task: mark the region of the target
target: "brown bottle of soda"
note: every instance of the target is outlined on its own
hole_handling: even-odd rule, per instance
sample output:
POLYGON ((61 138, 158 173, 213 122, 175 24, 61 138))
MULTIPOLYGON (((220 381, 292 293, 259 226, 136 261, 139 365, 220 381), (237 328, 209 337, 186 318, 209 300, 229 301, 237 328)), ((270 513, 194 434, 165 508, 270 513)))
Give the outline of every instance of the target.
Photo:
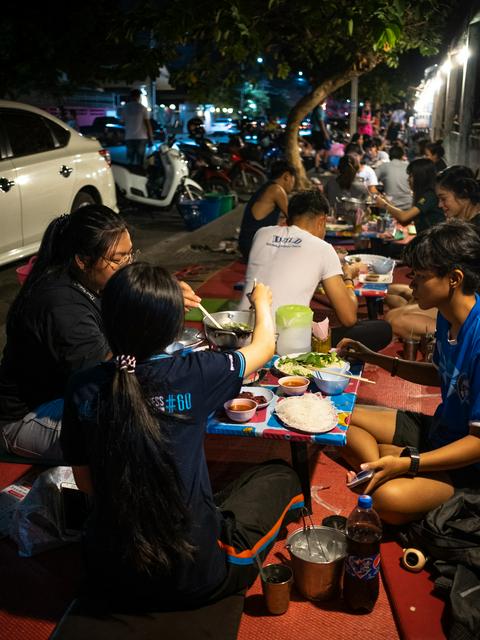
POLYGON ((379 593, 380 543, 382 532, 381 520, 372 507, 372 498, 366 494, 358 497, 357 507, 353 510, 348 519, 346 528, 347 546, 347 555, 345 561, 345 567, 343 589, 343 597, 345 602, 350 609, 360 612, 369 612, 373 609, 379 593))

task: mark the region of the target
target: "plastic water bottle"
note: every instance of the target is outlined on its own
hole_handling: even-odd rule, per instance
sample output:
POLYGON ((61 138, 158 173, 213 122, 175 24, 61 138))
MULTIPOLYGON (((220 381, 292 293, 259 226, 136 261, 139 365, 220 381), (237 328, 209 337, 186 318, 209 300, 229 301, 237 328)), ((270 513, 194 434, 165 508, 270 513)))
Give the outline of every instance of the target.
POLYGON ((347 545, 347 555, 345 561, 345 569, 343 591, 343 597, 348 607, 353 610, 369 612, 373 609, 379 593, 380 545, 382 534, 382 528, 379 516, 372 508, 372 498, 368 495, 360 495, 357 506, 348 517, 346 529, 347 545))

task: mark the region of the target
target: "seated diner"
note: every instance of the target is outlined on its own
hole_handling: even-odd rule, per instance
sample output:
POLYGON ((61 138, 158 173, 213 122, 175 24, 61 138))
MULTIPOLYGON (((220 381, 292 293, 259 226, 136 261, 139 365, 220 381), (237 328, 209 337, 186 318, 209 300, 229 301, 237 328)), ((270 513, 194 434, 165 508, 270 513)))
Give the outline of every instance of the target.
POLYGON ((316 190, 299 192, 289 202, 287 226, 276 225, 263 228, 256 233, 248 262, 244 292, 239 308, 248 310, 250 303, 247 295, 253 288, 255 280, 263 282, 271 288, 273 297, 272 308, 273 314, 279 306, 290 304, 309 306, 313 295, 320 283, 341 324, 332 330, 332 343, 333 347, 343 337, 347 336, 367 342, 374 351, 384 348, 392 339, 389 324, 379 320, 357 322, 357 298, 354 291, 354 279, 358 274, 358 266, 346 264, 342 266, 333 246, 324 241, 326 221, 330 208, 327 199, 316 190))
POLYGON ((281 460, 253 467, 215 497, 212 493, 204 451, 205 428, 208 415, 240 391, 244 376, 249 376, 273 356, 275 343, 270 307, 272 293, 260 282, 251 296, 256 316, 252 342, 239 350, 223 352, 201 351, 175 356, 166 355, 165 348, 181 334, 184 321, 182 292, 177 282, 163 269, 138 262, 116 272, 104 288, 102 299, 102 317, 107 338, 112 351, 112 360, 74 375, 67 393, 61 439, 65 460, 71 464, 78 488, 93 497, 93 510, 88 521, 84 541, 89 593, 102 602, 154 610, 197 607, 249 587, 257 575, 257 557, 262 561, 277 536, 280 523, 295 519, 304 500, 296 472, 281 460))
MULTIPOLYGON (((348 431, 346 448, 342 452, 344 459, 356 470, 373 470, 374 476, 362 489, 362 493, 372 494, 375 508, 384 521, 393 524, 401 524, 420 519, 424 514, 447 501, 458 488, 479 488, 480 451, 480 298, 477 292, 480 286, 480 234, 475 226, 459 220, 452 220, 432 227, 413 239, 405 249, 404 261, 411 268, 413 294, 421 309, 437 308, 436 344, 432 362, 416 362, 374 353, 363 345, 346 339, 339 344, 340 355, 382 367, 394 375, 419 384, 440 387, 442 400, 433 417, 409 411, 358 405, 354 409, 348 431)), ((347 479, 351 480, 355 473, 348 472, 347 479)))

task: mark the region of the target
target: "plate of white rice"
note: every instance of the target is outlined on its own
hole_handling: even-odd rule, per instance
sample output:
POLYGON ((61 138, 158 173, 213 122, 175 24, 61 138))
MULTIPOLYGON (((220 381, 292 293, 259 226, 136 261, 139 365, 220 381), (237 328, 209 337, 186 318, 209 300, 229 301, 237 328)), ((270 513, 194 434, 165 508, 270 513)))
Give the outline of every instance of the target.
POLYGON ((289 428, 306 433, 323 433, 332 430, 338 424, 338 415, 337 411, 330 400, 321 396, 321 394, 307 393, 302 396, 293 396, 278 400, 275 410, 276 415, 283 424, 289 428))

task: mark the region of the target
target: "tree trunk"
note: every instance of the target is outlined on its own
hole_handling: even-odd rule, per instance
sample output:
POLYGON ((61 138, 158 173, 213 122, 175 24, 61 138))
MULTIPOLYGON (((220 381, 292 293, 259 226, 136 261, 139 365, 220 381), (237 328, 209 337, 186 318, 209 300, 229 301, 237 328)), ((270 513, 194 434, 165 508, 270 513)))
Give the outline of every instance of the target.
POLYGON ((296 189, 305 189, 311 186, 306 174, 300 154, 298 143, 298 135, 299 127, 304 118, 320 103, 325 100, 328 96, 342 86, 349 82, 354 76, 359 75, 370 69, 360 70, 355 66, 346 71, 333 76, 316 87, 308 94, 301 98, 291 110, 287 121, 286 134, 286 155, 287 161, 293 165, 297 172, 296 189))

